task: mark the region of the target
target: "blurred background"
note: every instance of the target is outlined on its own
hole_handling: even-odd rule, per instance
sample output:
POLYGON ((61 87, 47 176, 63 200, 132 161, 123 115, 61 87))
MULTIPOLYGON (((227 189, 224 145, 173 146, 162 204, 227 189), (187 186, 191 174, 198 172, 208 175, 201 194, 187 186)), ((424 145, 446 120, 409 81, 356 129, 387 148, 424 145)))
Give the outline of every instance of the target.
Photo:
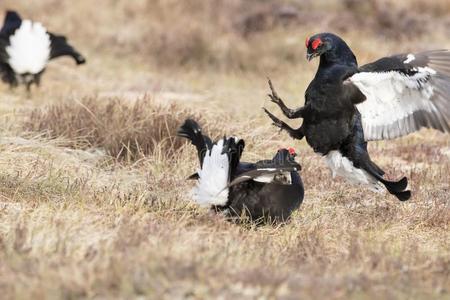
MULTIPOLYGON (((191 81, 190 88, 205 90, 218 80, 217 74, 244 73, 251 76, 256 73, 260 86, 250 86, 252 90, 264 88, 266 76, 283 76, 285 88, 300 95, 315 69, 315 65, 306 63, 304 45, 306 37, 317 32, 330 31, 342 36, 350 45, 361 63, 389 54, 407 51, 450 47, 450 2, 445 0, 426 1, 422 0, 401 1, 387 0, 360 1, 356 0, 303 0, 136 0, 130 1, 122 0, 76 1, 42 0, 37 1, 3 0, 0 4, 0 10, 15 9, 24 17, 42 22, 49 30, 67 35, 69 39, 88 59, 88 67, 74 71, 73 80, 83 80, 77 74, 87 69, 88 80, 84 80, 85 89, 106 90, 117 86, 117 78, 121 89, 138 91, 153 90, 176 84, 175 78, 191 81), (152 74, 170 71, 171 83, 164 84, 160 76, 152 79, 152 74), (287 81, 292 75, 296 81, 295 86, 287 81), (207 76, 197 76, 196 70, 207 76)), ((55 70, 54 79, 58 82, 62 75, 55 70)), ((231 89, 237 84, 231 80, 227 82, 231 89)))
POLYGON ((450 48, 450 2, 446 0, 425 1, 421 0, 402 1, 380 0, 359 1, 355 0, 303 0, 139 0, 129 1, 123 0, 75 1, 43 0, 37 1, 3 0, 0 4, 0 10, 15 9, 24 17, 40 21, 51 31, 67 35, 71 43, 88 57, 87 67, 76 69, 69 65, 65 70, 50 64, 55 70, 45 75, 55 80, 52 92, 61 97, 70 93, 81 93, 75 87, 82 84, 85 92, 100 92, 105 94, 124 93, 164 92, 162 98, 194 99, 209 96, 215 99, 220 98, 218 105, 224 101, 233 101, 236 90, 246 101, 239 100, 244 110, 253 108, 249 103, 256 101, 261 105, 266 91, 266 77, 271 76, 277 86, 286 91, 288 97, 300 97, 315 71, 316 63, 306 63, 304 44, 306 37, 318 32, 329 31, 342 36, 354 51, 360 63, 365 63, 385 55, 415 50, 450 48), (67 76, 71 76, 72 85, 67 85, 67 76))
MULTIPOLYGON (((402 1, 386 0, 330 0, 163 0, 100 0, 95 2, 84 0, 76 1, 42 0, 37 1, 3 0, 0 4, 0 10, 15 9, 25 18, 40 21, 51 31, 67 35, 70 42, 88 58, 87 67, 73 68, 68 59, 62 59, 50 65, 45 82, 52 79, 51 88, 44 84, 44 94, 52 93, 57 97, 64 97, 68 94, 83 95, 78 87, 82 84, 84 93, 100 92, 106 95, 156 93, 163 99, 182 100, 196 100, 208 98, 219 106, 225 102, 239 101, 241 110, 251 114, 255 102, 262 106, 267 90, 266 79, 269 75, 278 87, 285 92, 287 98, 296 97, 296 103, 301 102, 301 95, 315 72, 316 63, 306 63, 304 44, 306 37, 318 32, 330 31, 342 36, 354 51, 360 63, 365 63, 385 55, 415 50, 450 48, 450 2, 446 0, 425 1, 421 0, 402 1)), ((221 107, 239 114, 231 105, 221 107)))
POLYGON ((303 40, 312 33, 330 31, 343 36, 360 55, 361 59, 382 54, 388 51, 406 51, 410 49, 443 47, 447 45, 450 32, 450 2, 445 0, 426 1, 422 0, 401 1, 387 0, 370 0, 366 1, 352 0, 196 0, 101 0, 94 2, 85 0, 75 1, 42 0, 38 1, 3 0, 0 5, 1 10, 16 9, 25 17, 40 21, 52 30, 65 33, 74 41, 93 55, 111 55, 125 62, 168 68, 212 68, 216 71, 278 71, 287 67, 296 67, 304 62, 303 40))

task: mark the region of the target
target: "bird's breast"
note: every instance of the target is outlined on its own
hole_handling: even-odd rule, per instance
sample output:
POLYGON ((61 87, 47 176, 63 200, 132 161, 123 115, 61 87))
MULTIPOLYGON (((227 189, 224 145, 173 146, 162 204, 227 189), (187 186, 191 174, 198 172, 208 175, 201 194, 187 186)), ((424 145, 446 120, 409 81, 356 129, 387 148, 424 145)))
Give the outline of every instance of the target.
POLYGON ((329 151, 338 149, 341 145, 352 133, 352 123, 351 118, 344 116, 340 118, 323 118, 319 117, 313 122, 308 122, 305 120, 303 124, 304 134, 309 145, 313 148, 315 152, 324 153, 328 153, 329 151))

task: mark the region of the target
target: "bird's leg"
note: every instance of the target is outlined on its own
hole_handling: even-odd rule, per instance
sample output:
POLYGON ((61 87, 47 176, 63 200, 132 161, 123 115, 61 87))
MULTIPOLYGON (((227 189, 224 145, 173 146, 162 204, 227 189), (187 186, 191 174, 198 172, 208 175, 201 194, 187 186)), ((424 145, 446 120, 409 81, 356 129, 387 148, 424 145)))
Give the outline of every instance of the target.
POLYGON ((273 125, 279 128, 288 132, 288 133, 292 138, 301 140, 304 136, 303 130, 302 126, 297 129, 295 129, 291 127, 287 124, 279 119, 267 110, 268 109, 263 108, 266 114, 270 117, 273 122, 273 125))
POLYGON ((34 84, 35 82, 36 87, 40 87, 41 79, 41 77, 42 73, 40 73, 36 75, 34 79, 34 84))
POLYGON ((298 118, 302 118, 303 117, 303 113, 304 107, 302 107, 295 109, 291 109, 286 106, 275 90, 272 83, 270 79, 268 81, 270 89, 271 89, 271 93, 269 94, 268 95, 272 102, 278 105, 282 111, 284 115, 290 119, 298 118))
POLYGON ((31 96, 31 86, 32 82, 27 82, 26 85, 26 89, 27 97, 30 98, 31 96))

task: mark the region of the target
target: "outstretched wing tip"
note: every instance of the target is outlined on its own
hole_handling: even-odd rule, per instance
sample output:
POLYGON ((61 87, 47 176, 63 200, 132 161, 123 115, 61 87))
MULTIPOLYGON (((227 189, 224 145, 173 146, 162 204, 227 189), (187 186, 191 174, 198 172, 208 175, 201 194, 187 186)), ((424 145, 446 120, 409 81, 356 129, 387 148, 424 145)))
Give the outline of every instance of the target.
POLYGON ((350 81, 359 88, 366 97, 366 101, 355 105, 361 114, 364 134, 366 140, 374 140, 391 139, 403 136, 418 130, 424 127, 436 129, 442 132, 450 132, 450 50, 445 49, 422 52, 415 54, 406 54, 383 58, 373 63, 361 67, 360 72, 351 77, 350 81))

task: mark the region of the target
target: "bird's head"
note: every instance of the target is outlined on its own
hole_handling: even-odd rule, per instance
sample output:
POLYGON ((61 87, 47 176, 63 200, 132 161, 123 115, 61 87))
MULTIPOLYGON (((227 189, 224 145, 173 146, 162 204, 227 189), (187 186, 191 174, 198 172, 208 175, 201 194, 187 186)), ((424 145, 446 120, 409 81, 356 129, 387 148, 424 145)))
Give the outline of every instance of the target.
POLYGON ((351 60, 356 62, 355 57, 345 41, 336 35, 331 33, 321 33, 308 37, 306 40, 305 45, 307 49, 307 53, 306 57, 309 62, 314 58, 320 56, 324 57, 331 61, 332 60, 334 61, 344 59, 351 60))
POLYGON ((281 162, 285 161, 290 162, 295 162, 295 158, 297 155, 297 154, 294 148, 290 147, 286 148, 280 148, 277 152, 274 157, 274 160, 277 160, 281 162))
POLYGON ((314 58, 321 55, 330 50, 331 50, 332 46, 331 41, 327 34, 320 33, 306 38, 305 45, 307 49, 307 53, 306 57, 308 61, 310 61, 314 58))
POLYGON ((273 159, 275 162, 276 160, 279 165, 289 166, 290 167, 294 167, 299 171, 301 170, 301 166, 295 160, 295 156, 296 158, 297 154, 294 148, 290 147, 286 148, 280 148, 275 155, 273 159))

